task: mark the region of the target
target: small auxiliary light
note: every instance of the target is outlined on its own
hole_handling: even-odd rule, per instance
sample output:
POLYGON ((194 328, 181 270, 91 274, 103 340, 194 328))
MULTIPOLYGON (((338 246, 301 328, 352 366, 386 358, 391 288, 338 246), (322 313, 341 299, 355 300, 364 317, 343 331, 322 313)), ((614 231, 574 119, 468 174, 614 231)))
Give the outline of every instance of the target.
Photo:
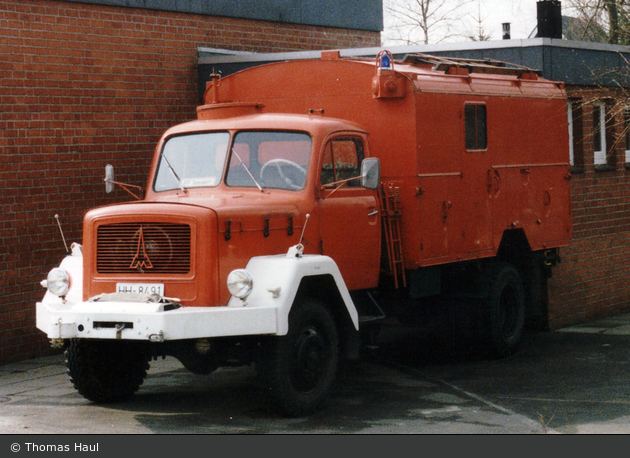
POLYGON ((229 274, 227 280, 227 286, 230 294, 242 300, 246 299, 252 291, 253 283, 251 275, 244 269, 236 269, 229 274))
POLYGON ((65 296, 69 292, 70 286, 70 277, 66 271, 60 268, 53 268, 49 273, 45 282, 41 282, 51 293, 61 297, 65 296))

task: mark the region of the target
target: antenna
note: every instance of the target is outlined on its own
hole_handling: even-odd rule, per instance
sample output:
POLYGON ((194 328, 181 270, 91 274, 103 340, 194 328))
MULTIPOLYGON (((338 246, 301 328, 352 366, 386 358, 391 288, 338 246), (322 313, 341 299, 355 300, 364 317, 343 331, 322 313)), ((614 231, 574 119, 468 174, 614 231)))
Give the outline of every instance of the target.
POLYGON ((67 253, 69 253, 70 252, 68 248, 64 234, 60 223, 59 216, 58 214, 55 214, 54 217, 56 219, 64 244, 67 253))
POLYGON ((302 244, 303 237, 308 220, 310 218, 310 214, 305 214, 305 221, 303 226, 301 235, 298 243, 290 248, 287 254, 287 257, 294 257, 299 258, 303 256, 304 247, 302 244))
POLYGON ((300 245, 303 249, 302 241, 304 234, 306 226, 307 226, 308 220, 310 218, 310 214, 306 214, 305 216, 305 220, 300 238, 298 244, 299 247, 300 245))

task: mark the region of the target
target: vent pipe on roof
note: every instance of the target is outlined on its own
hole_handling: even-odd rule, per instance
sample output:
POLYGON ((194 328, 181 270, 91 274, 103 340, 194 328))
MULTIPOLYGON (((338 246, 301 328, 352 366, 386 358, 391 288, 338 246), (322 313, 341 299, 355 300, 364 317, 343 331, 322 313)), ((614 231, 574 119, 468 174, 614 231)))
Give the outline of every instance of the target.
POLYGON ((537 2, 537 31, 538 29, 537 37, 542 38, 549 38, 562 39, 562 24, 561 1, 557 0, 542 0, 537 2))
POLYGON ((511 24, 509 23, 503 23, 502 26, 502 31, 503 29, 502 36, 503 40, 510 40, 511 38, 511 33, 510 28, 511 24))

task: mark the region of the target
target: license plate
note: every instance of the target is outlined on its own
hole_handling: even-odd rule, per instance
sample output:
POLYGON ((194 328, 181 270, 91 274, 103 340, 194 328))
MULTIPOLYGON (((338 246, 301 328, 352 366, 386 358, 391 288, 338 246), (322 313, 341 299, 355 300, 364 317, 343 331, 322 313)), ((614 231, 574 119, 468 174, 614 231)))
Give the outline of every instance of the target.
POLYGON ((164 297, 164 284, 158 283, 116 283, 116 289, 117 293, 125 293, 148 294, 152 294, 156 293, 164 297))

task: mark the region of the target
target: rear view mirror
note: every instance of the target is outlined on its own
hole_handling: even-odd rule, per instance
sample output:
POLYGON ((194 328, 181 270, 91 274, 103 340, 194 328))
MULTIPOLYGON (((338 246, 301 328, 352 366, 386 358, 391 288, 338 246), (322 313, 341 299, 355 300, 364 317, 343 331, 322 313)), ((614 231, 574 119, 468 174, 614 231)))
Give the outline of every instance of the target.
POLYGON ((114 189, 116 185, 120 186, 127 192, 139 201, 141 198, 142 188, 143 187, 131 184, 121 183, 114 181, 114 170, 113 166, 108 164, 105 168, 105 178, 104 180, 106 184, 106 193, 111 193, 114 189), (140 194, 137 194, 130 190, 131 187, 138 190, 140 194))
POLYGON ((111 193, 114 189, 115 185, 114 184, 114 170, 113 166, 108 164, 105 169, 105 180, 104 180, 106 184, 106 193, 111 193))
POLYGON ((378 158, 367 158, 362 161, 361 168, 361 183, 364 188, 373 190, 377 189, 380 183, 380 163, 378 158))

